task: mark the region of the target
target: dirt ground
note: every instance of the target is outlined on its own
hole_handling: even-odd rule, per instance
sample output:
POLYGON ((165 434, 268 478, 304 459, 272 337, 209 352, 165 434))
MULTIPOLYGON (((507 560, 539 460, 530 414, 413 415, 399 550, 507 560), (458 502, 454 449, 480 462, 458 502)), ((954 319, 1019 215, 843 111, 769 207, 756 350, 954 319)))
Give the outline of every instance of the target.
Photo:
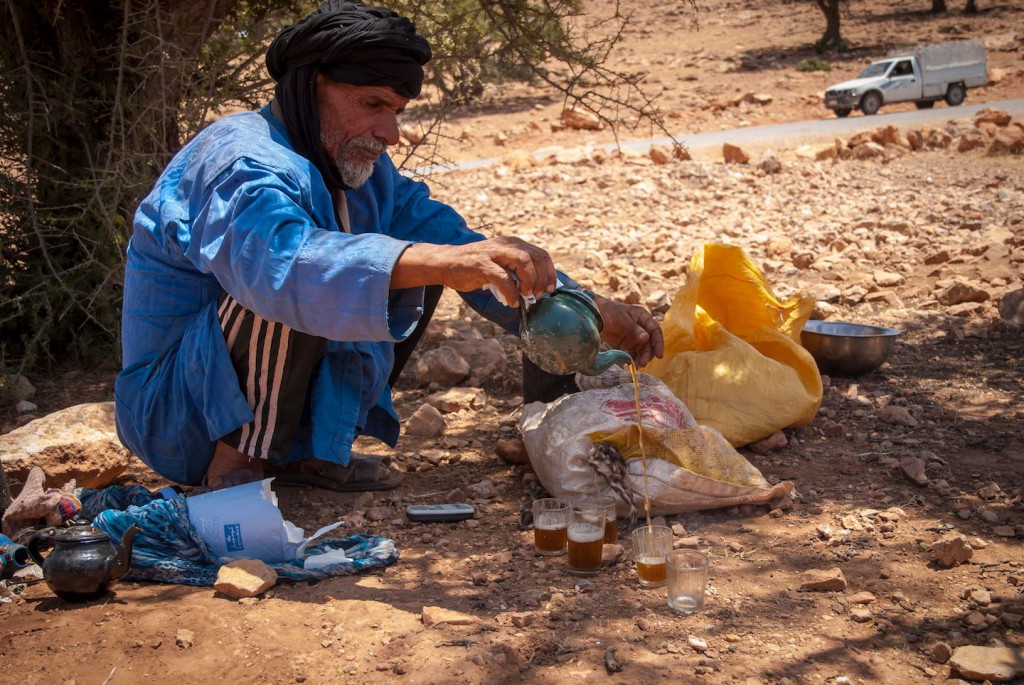
MULTIPOLYGON (((407 479, 398 490, 366 497, 292 488, 277 489, 285 517, 308 531, 344 518, 344 533, 369 532, 394 539, 401 561, 382 572, 301 584, 280 584, 257 599, 233 600, 206 588, 123 582, 104 600, 83 605, 65 604, 38 583, 0 604, 0 683, 260 682, 463 683, 933 683, 955 677, 942 657, 943 646, 1022 646, 1024 567, 1024 337, 996 312, 1001 296, 1024 287, 1024 163, 1021 158, 937 150, 889 154, 882 159, 815 162, 800 159, 778 140, 779 173, 707 159, 658 165, 641 156, 533 167, 502 165, 438 176, 434 192, 488 234, 517 234, 550 249, 559 267, 602 294, 642 302, 660 312, 683 282, 690 257, 704 241, 740 245, 761 267, 778 293, 804 292, 819 299, 819 316, 899 327, 903 331, 890 362, 860 378, 827 377, 822 409, 810 427, 786 430, 787 446, 765 453, 740 450, 772 482, 792 480, 798 493, 791 508, 743 507, 669 517, 712 560, 706 610, 685 618, 667 608, 664 590, 640 589, 629 553, 588 582, 567 574, 564 559, 535 556, 531 533, 517 528, 520 508, 540 491, 529 466, 511 466, 494 455, 498 440, 516 438, 521 398, 517 341, 469 314, 456 297, 445 297, 423 349, 447 340, 499 339, 509 363, 477 382, 487 401, 446 414, 442 438, 403 437, 394 452, 367 442, 362 450, 391 455, 407 479), (494 484, 495 496, 472 500, 479 517, 459 524, 412 524, 403 517, 405 505, 437 501, 484 481, 494 484), (966 535, 975 553, 968 563, 945 569, 932 561, 931 544, 953 530, 966 535), (810 572, 841 569, 848 587, 841 592, 800 591, 810 572), (469 625, 423 625, 423 607, 442 607, 475 617, 469 625), (924 463, 928 483, 919 486, 899 466, 908 457, 924 463), (952 301, 957 282, 975 288, 969 300, 952 301)), ((813 3, 709 0, 695 32, 681 2, 644 6, 616 58, 625 68, 646 71, 672 127, 683 134, 827 116, 818 99, 827 82, 853 77, 868 60, 902 44, 986 36, 1001 48, 989 50, 990 65, 1003 72, 1001 83, 968 94, 968 103, 1024 97, 1024 5, 981 1, 981 16, 965 17, 957 0, 943 17, 925 14, 930 2, 851 2, 843 31, 854 47, 828 74, 796 72, 824 23, 813 3), (768 93, 773 101, 763 106, 714 104, 747 93, 768 93)), ((488 93, 485 104, 456 119, 449 159, 478 159, 557 145, 566 149, 611 140, 608 132, 553 131, 562 102, 535 88, 510 86, 488 93)), ((66 370, 34 379, 40 412, 112 397, 114 368, 66 370)), ((397 411, 404 420, 434 391, 411 376, 396 388, 397 411)), ((138 463, 121 481, 156 488, 164 483, 138 463)))

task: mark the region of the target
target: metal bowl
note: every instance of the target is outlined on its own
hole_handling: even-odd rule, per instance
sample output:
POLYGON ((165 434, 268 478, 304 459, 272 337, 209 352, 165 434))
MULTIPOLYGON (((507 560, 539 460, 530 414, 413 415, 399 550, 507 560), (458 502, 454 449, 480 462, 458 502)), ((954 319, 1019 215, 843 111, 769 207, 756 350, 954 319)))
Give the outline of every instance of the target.
POLYGON ((809 351, 822 372, 842 376, 857 376, 878 368, 891 354, 900 331, 892 328, 841 322, 810 320, 804 326, 801 336, 802 346, 809 351))

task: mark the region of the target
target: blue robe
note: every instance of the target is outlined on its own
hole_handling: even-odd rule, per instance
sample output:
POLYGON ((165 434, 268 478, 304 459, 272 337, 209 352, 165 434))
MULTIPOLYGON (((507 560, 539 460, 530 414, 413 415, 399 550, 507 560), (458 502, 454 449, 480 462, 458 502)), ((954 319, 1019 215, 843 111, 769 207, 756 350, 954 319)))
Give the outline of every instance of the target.
MULTIPOLYGON (((292 149, 285 129, 267 108, 224 118, 203 130, 174 157, 138 209, 127 254, 122 325, 123 368, 115 382, 116 424, 121 441, 151 468, 174 483, 201 484, 217 440, 255 418, 239 385, 216 313, 217 298, 225 291, 261 317, 328 340, 326 354, 312 381, 310 399, 288 461, 315 457, 347 464, 356 435, 371 435, 394 447, 400 430, 387 382, 394 360, 394 344, 411 334, 423 312, 423 288, 390 290, 391 272, 399 256, 410 243, 464 244, 483 239, 451 207, 430 198, 428 186, 400 174, 387 154, 378 159, 371 177, 362 187, 346 192, 351 234, 339 229, 331 195, 315 167, 292 149)), ((472 308, 514 333, 518 326, 515 310, 504 307, 485 291, 462 294, 472 308)))

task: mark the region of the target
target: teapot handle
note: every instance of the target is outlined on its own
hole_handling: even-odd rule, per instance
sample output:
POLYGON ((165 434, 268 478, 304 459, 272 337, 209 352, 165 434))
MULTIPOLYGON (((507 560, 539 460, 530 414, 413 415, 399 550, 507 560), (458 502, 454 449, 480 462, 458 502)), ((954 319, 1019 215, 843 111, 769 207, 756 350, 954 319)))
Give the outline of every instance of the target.
POLYGON ((44 548, 54 543, 54 539, 60 529, 56 527, 50 527, 37 531, 30 539, 26 545, 30 555, 37 564, 42 565, 44 560, 41 554, 41 548, 44 548))

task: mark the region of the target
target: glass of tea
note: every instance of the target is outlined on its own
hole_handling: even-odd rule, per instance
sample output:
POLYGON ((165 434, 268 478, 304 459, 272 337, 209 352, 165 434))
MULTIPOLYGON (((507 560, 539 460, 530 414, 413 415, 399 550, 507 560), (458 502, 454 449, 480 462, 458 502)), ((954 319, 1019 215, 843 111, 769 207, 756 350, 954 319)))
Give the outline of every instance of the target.
POLYGON ((567 549, 567 528, 569 523, 570 503, 564 500, 553 498, 544 498, 533 501, 533 518, 535 545, 536 552, 542 555, 553 556, 565 554, 567 549))
POLYGON ((615 498, 608 496, 598 496, 585 499, 582 504, 592 504, 605 507, 606 513, 606 518, 604 540, 604 544, 611 544, 616 542, 618 538, 616 504, 615 498))
POLYGON ((666 585, 666 555, 672 550, 673 538, 672 530, 665 526, 651 525, 644 525, 635 529, 631 535, 636 569, 640 584, 645 587, 660 587, 666 585))
POLYGON ((572 508, 567 534, 568 560, 569 572, 574 575, 585 576, 597 575, 600 570, 606 523, 606 506, 582 503, 572 508))

